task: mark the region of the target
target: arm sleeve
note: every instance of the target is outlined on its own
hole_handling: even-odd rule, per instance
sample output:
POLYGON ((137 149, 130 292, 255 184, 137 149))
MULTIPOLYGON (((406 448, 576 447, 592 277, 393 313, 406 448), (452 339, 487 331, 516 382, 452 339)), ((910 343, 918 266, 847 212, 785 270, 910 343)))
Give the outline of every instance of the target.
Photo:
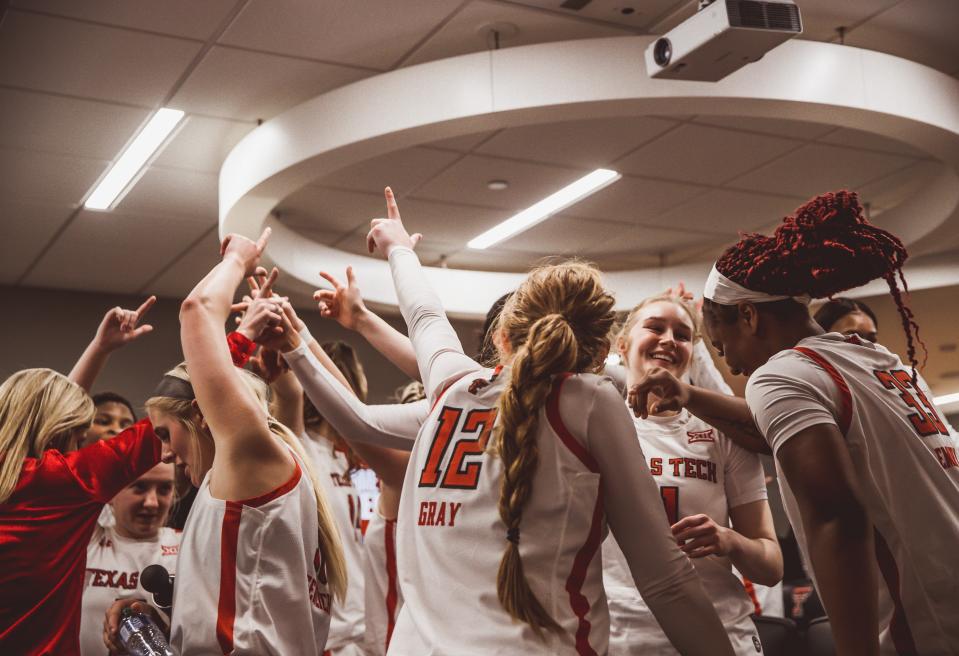
MULTIPOLYGON (((701 582, 690 561, 679 549, 670 530, 658 487, 649 472, 647 462, 638 441, 635 428, 622 399, 608 380, 598 385, 590 407, 587 431, 587 446, 600 468, 603 494, 609 525, 628 563, 634 582, 665 633, 682 654, 713 654, 732 653, 717 647, 729 642, 712 604, 704 593, 701 582)), ((569 414, 576 411, 571 405, 566 407, 569 414)))
POLYGON ((407 325, 410 338, 413 345, 425 390, 431 403, 449 384, 469 372, 484 368, 465 354, 459 339, 449 322, 439 298, 430 286, 423 273, 419 260, 413 251, 407 248, 397 247, 390 252, 389 261, 401 312, 407 325))
POLYGON ((724 436, 720 436, 724 446, 724 488, 727 500, 727 507, 733 508, 760 500, 768 499, 764 470, 758 454, 743 449, 724 436))
POLYGON ((282 355, 302 386, 307 396, 334 428, 339 433, 347 440, 407 451, 411 450, 420 427, 428 413, 429 407, 426 401, 407 404, 383 405, 366 405, 347 390, 328 372, 310 351, 306 343, 302 343, 298 348, 282 355))
POLYGON ((732 396, 733 392, 717 368, 705 342, 701 339, 694 344, 689 374, 690 381, 696 386, 732 396))
POLYGON ((746 398, 750 411, 758 428, 775 454, 786 441, 802 431, 812 426, 825 423, 838 426, 837 420, 839 403, 836 385, 820 367, 811 361, 799 361, 790 354, 772 361, 755 372, 747 383, 746 398))
POLYGON ((65 462, 74 476, 96 501, 107 503, 125 487, 160 462, 162 444, 155 434, 151 422, 145 418, 123 431, 113 438, 100 441, 64 455, 65 462))

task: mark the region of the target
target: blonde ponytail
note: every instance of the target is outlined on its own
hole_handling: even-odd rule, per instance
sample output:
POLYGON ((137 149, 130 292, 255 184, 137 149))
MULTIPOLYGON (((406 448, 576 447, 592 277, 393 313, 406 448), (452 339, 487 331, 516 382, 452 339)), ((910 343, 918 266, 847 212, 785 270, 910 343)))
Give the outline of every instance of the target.
MULTIPOLYGON (((295 453, 313 487, 316 500, 320 551, 323 556, 324 574, 332 594, 341 602, 345 599, 348 582, 344 551, 331 511, 311 460, 304 450, 300 441, 286 426, 271 416, 269 410, 270 390, 268 384, 248 370, 237 369, 242 378, 263 408, 268 418, 268 427, 272 434, 289 446, 295 453)), ((167 397, 152 397, 145 403, 147 410, 155 410, 173 417, 185 427, 193 439, 191 447, 198 462, 200 453, 199 440, 212 438, 205 434, 196 423, 192 401, 167 397)), ((184 362, 165 374, 189 382, 190 379, 184 362)))
POLYGON ((542 638, 544 630, 559 632, 561 628, 537 599, 526 578, 519 547, 520 531, 523 510, 530 497, 539 457, 537 437, 541 411, 552 388, 554 376, 566 372, 577 373, 594 369, 601 363, 609 349, 608 333, 614 321, 613 299, 604 289, 597 269, 580 263, 570 263, 535 269, 505 306, 498 326, 514 350, 509 380, 498 402, 499 420, 491 447, 502 460, 504 472, 498 508, 500 517, 507 529, 507 545, 500 564, 497 580, 498 599, 510 616, 527 624, 542 638))
POLYGON ((16 372, 0 385, 0 503, 5 503, 14 491, 26 457, 38 458, 49 448, 63 449, 74 431, 90 426, 95 414, 93 402, 83 389, 58 372, 48 369, 37 368, 16 372))

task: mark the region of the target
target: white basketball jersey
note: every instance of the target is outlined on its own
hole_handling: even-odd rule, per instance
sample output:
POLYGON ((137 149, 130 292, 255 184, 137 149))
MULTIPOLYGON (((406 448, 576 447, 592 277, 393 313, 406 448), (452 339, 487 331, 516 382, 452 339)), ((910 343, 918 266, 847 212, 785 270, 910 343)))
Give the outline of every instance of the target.
POLYGON ((382 656, 386 654, 403 601, 399 588, 396 557, 396 520, 387 520, 376 511, 370 521, 365 536, 365 556, 364 560, 366 649, 369 656, 382 656))
POLYGON ((319 547, 316 501, 312 485, 298 463, 292 479, 270 493, 245 501, 223 501, 210 496, 208 473, 200 487, 185 526, 174 593, 171 644, 176 653, 188 656, 214 654, 296 656, 320 656, 324 650, 330 622, 331 595, 323 575, 322 556, 319 547))
POLYGON ((392 638, 389 654, 402 656, 494 654, 606 654, 609 626, 599 551, 606 529, 598 468, 589 453, 564 426, 559 414, 559 390, 576 398, 587 398, 600 379, 591 375, 572 376, 556 386, 540 416, 537 436, 538 462, 530 496, 523 513, 519 545, 527 581, 539 601, 563 630, 561 637, 548 631, 541 641, 527 624, 513 620, 499 603, 496 585, 498 568, 507 544, 506 528, 497 511, 504 471, 499 457, 486 450, 497 415, 496 404, 505 383, 490 370, 478 370, 456 381, 438 400, 418 435, 407 471, 399 513, 397 552, 400 584, 405 603, 392 638))
MULTIPOLYGON (((795 348, 778 353, 752 375, 747 388, 747 400, 761 430, 776 454, 783 443, 803 429, 822 423, 835 423, 845 437, 870 518, 874 524, 879 587, 880 638, 883 654, 959 654, 959 575, 955 572, 959 548, 959 464, 954 437, 950 436, 925 382, 920 378, 917 385, 912 382, 912 370, 886 348, 834 333, 802 339, 795 348)), ((784 475, 780 477, 785 507, 806 560, 810 564, 800 513, 784 475)))
POLYGON ((316 474, 328 502, 342 542, 349 584, 345 601, 333 605, 327 648, 332 652, 350 643, 360 643, 364 640, 363 537, 361 529, 361 501, 350 474, 350 466, 345 453, 336 449, 333 442, 317 432, 309 431, 302 441, 305 450, 315 466, 316 474))
POLYGON ((120 536, 114 528, 105 528, 101 525, 97 527, 88 546, 84 586, 82 600, 82 615, 80 629, 80 648, 82 656, 107 656, 108 650, 103 641, 103 622, 106 610, 118 599, 133 598, 146 599, 152 606, 152 594, 145 591, 139 581, 142 570, 150 565, 161 565, 171 574, 175 574, 181 534, 173 529, 162 527, 155 539, 137 540, 120 536))
MULTIPOLYGON (((684 410, 679 415, 635 420, 638 437, 652 474, 659 487, 670 526, 686 516, 706 514, 721 526, 730 526, 728 508, 766 499, 767 495, 761 462, 757 456, 735 445, 721 433, 684 410)), ((603 543, 603 572, 611 619, 610 655, 673 655, 679 654, 662 630, 634 584, 627 562, 614 537, 610 534, 603 543)), ((740 580, 733 574, 730 561, 726 557, 710 556, 692 559, 704 588, 726 629, 736 653, 741 656, 755 655, 760 641, 750 616, 753 608, 740 580)))

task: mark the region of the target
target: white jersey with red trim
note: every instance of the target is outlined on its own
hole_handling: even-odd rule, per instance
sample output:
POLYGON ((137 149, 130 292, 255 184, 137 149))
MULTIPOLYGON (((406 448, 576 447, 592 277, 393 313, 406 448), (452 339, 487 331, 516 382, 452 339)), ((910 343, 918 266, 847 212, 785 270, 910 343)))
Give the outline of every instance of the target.
POLYGON ((398 582, 396 556, 396 520, 385 519, 377 510, 370 521, 365 536, 364 576, 365 580, 366 636, 366 652, 372 656, 384 656, 387 651, 403 601, 398 582))
POLYGON ((342 542, 349 583, 345 601, 333 604, 327 650, 335 654, 347 645, 364 642, 364 616, 363 537, 360 526, 361 516, 360 498, 350 474, 350 465, 345 453, 337 449, 331 440, 317 432, 308 429, 302 443, 306 452, 315 466, 317 476, 330 507, 342 542))
MULTIPOLYGON (((634 420, 640 444, 648 460, 650 472, 659 486, 667 517, 671 525, 688 516, 704 513, 721 526, 730 526, 729 509, 768 498, 762 466, 758 456, 735 445, 719 431, 684 410, 674 416, 654 416, 634 420)), ((610 655, 677 654, 635 586, 626 561, 614 538, 610 536, 603 543, 603 572, 611 618, 610 655)), ((754 609, 741 582, 732 571, 730 560, 724 557, 710 556, 692 560, 707 593, 726 629, 736 653, 742 656, 755 655, 760 642, 755 626, 749 616, 754 609)))
POLYGON ((199 489, 184 530, 174 592, 171 645, 178 655, 211 654, 297 656, 320 656, 324 650, 330 623, 331 594, 323 576, 315 495, 312 485, 297 461, 296 470, 288 482, 268 494, 246 501, 225 501, 214 498, 209 491, 209 472, 199 489))
MULTIPOLYGON (((959 578, 954 570, 959 546, 959 462, 954 441, 932 401, 932 393, 920 376, 917 385, 912 382, 912 370, 886 348, 834 333, 802 339, 795 348, 778 353, 750 377, 746 397, 757 424, 776 454, 785 442, 804 429, 823 423, 835 424, 844 435, 863 493, 862 497, 875 528, 879 589, 880 642, 884 654, 959 654, 959 578)), ((806 560, 811 565, 798 507, 784 476, 780 477, 785 507, 806 560)))
POLYGON ((162 566, 171 574, 175 574, 181 534, 173 529, 162 526, 154 539, 139 540, 123 537, 116 532, 115 528, 99 525, 94 532, 88 547, 82 603, 82 617, 80 627, 80 649, 82 656, 107 656, 108 650, 103 641, 103 622, 106 610, 118 599, 133 598, 145 599, 152 605, 152 595, 140 586, 139 578, 143 569, 150 565, 157 564, 162 566))

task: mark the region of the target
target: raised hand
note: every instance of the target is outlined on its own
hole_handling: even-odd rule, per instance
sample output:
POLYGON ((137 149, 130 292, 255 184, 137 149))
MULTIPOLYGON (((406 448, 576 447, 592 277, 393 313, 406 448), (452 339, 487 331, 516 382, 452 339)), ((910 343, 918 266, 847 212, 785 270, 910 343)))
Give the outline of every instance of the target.
POLYGON ((688 300, 693 300, 694 294, 690 291, 686 289, 683 281, 679 281, 677 288, 670 287, 666 289, 666 294, 679 299, 688 300))
POLYGON ((149 324, 137 325, 157 300, 155 296, 151 296, 135 310, 127 310, 118 306, 108 311, 99 325, 94 342, 105 352, 111 352, 137 339, 141 336, 153 331, 153 326, 149 324))
POLYGON ((320 289, 314 292, 313 297, 318 303, 321 316, 333 319, 346 329, 355 330, 359 321, 368 311, 363 301, 360 290, 357 285, 352 266, 348 266, 346 270, 347 285, 345 285, 329 273, 324 271, 319 274, 333 286, 333 290, 320 289))
POLYGON ((367 245, 370 253, 378 252, 386 258, 394 247, 404 247, 413 249, 423 236, 418 233, 410 236, 403 225, 392 189, 387 186, 384 191, 387 205, 387 219, 379 218, 371 220, 371 229, 367 236, 367 245))
POLYGON ((628 404, 636 416, 645 419, 651 414, 667 411, 678 411, 685 407, 689 401, 689 385, 678 379, 666 369, 655 367, 646 372, 640 380, 629 388, 627 399, 628 404))
POLYGON ((267 227, 256 242, 237 234, 229 234, 223 239, 220 249, 220 253, 223 260, 232 259, 238 262, 243 268, 245 276, 251 276, 256 272, 257 266, 271 234, 271 228, 267 227))
POLYGON ((272 384, 277 378, 288 370, 288 366, 278 351, 271 348, 261 347, 253 358, 250 359, 249 364, 252 371, 269 384, 272 384))

